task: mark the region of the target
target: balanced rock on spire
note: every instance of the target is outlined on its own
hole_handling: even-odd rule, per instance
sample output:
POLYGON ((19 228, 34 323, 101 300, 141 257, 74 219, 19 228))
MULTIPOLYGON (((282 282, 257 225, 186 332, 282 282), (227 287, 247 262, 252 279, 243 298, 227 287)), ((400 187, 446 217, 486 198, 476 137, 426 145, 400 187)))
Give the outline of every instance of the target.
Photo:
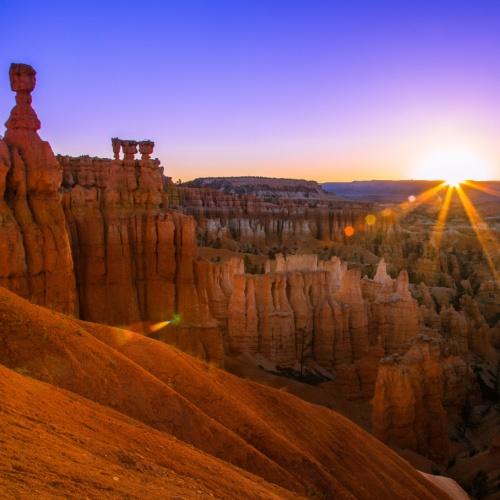
POLYGON ((36 85, 36 71, 30 65, 18 63, 12 63, 9 72, 10 82, 12 91, 16 92, 16 104, 12 110, 9 118, 5 124, 7 129, 6 138, 10 143, 27 143, 27 140, 33 140, 33 135, 40 129, 41 125, 40 121, 31 105, 32 101, 31 93, 34 89, 36 85))
POLYGON ((49 307, 65 313, 75 314, 78 309, 71 251, 59 190, 62 178, 62 169, 48 142, 42 140, 37 133, 41 123, 31 105, 31 94, 36 84, 36 72, 30 65, 13 63, 9 73, 11 88, 16 94, 16 103, 6 123, 7 128, 4 139, 0 141, 0 286, 4 286, 37 304, 49 307))

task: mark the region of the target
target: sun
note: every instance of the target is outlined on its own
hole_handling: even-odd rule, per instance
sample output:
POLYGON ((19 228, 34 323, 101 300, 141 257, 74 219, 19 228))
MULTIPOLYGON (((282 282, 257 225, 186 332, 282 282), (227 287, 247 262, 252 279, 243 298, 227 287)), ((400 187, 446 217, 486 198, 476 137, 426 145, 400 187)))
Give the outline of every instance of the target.
POLYGON ((455 175, 451 174, 444 179, 443 178, 444 181, 448 186, 456 188, 460 186, 460 184, 468 180, 459 174, 455 175))
POLYGON ((491 164, 482 155, 471 150, 467 150, 459 148, 449 147, 423 154, 414 164, 412 170, 412 175, 414 179, 437 180, 444 181, 448 186, 457 187, 466 180, 487 180, 491 178, 491 164))

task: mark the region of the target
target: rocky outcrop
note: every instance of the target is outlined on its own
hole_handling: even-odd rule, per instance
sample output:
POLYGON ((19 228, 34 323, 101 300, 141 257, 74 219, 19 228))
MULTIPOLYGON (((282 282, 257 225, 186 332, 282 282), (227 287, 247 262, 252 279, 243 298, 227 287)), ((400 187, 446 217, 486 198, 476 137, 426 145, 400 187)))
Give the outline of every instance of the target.
MULTIPOLYGON (((423 282, 414 290, 420 302, 418 314, 420 318, 420 327, 426 334, 407 338, 400 346, 399 353, 404 352, 405 345, 410 347, 404 356, 392 355, 381 360, 378 372, 373 401, 373 432, 381 439, 401 449, 407 448, 422 454, 439 463, 445 464, 448 457, 448 417, 455 421, 457 413, 466 401, 466 390, 475 382, 467 367, 470 347, 484 354, 492 351, 487 340, 489 330, 473 299, 464 297, 459 311, 450 304, 448 289, 436 287, 429 289, 423 282)), ((398 332, 405 332, 407 324, 403 322, 398 327, 398 332)), ((404 318, 410 314, 402 309, 398 312, 404 318)))
POLYGON ((72 258, 59 192, 62 170, 48 143, 40 138, 37 132, 41 124, 31 105, 31 95, 36 83, 36 73, 32 67, 24 64, 11 64, 10 71, 11 89, 16 92, 16 103, 7 122, 5 137, 0 143, 0 286, 4 286, 37 304, 70 314, 78 314, 72 258))
POLYGON ((146 318, 156 321, 165 320, 165 314, 173 314, 175 308, 171 294, 175 273, 174 220, 155 211, 161 202, 161 189, 155 189, 155 182, 158 178, 157 166, 152 164, 140 168, 139 161, 115 161, 100 159, 59 157, 64 170, 63 203, 71 238, 82 318, 94 321, 130 325, 146 318))
MULTIPOLYGON (((210 280, 205 284, 211 313, 220 322, 229 352, 236 354, 260 354, 275 363, 289 366, 311 360, 330 370, 365 359, 375 347, 379 357, 394 352, 405 352, 412 337, 416 336, 419 330, 418 305, 409 293, 407 278, 403 272, 396 281, 386 276, 383 282, 362 278, 358 269, 347 269, 347 265, 336 257, 323 261, 312 255, 277 255, 275 259, 266 261, 265 267, 266 273, 257 275, 243 274, 243 262, 236 259, 219 264, 211 279, 219 285, 210 284, 210 280)), ((372 362, 359 365, 364 393, 371 394, 367 388, 374 385, 376 373, 372 362)), ((382 261, 379 267, 378 279, 385 265, 382 261)))
POLYGON ((125 159, 106 159, 85 157, 73 158, 65 156, 59 157, 64 171, 63 187, 64 191, 63 203, 71 238, 80 303, 81 317, 90 321, 119 325, 162 323, 166 326, 157 336, 218 365, 223 363, 222 342, 217 323, 210 313, 206 291, 197 285, 206 279, 196 261, 196 232, 194 219, 180 213, 163 209, 164 197, 162 171, 158 160, 150 160, 153 146, 135 141, 114 139, 115 155, 119 154, 119 145, 124 149, 125 159), (138 143, 142 149, 142 158, 138 160, 134 158, 138 143))
POLYGON ((433 459, 441 463, 447 459, 448 442, 442 437, 447 436, 447 418, 442 403, 443 391, 439 347, 431 341, 420 339, 413 350, 405 357, 392 356, 381 360, 373 401, 373 432, 381 440, 404 449, 416 450, 421 453, 431 455, 433 459))
POLYGON ((393 280, 387 275, 384 259, 379 264, 374 280, 364 279, 361 284, 363 296, 369 299, 369 312, 371 341, 374 342, 378 339, 383 344, 385 352, 388 354, 405 352, 409 346, 409 342, 418 334, 421 328, 420 316, 417 304, 410 293, 408 275, 406 271, 401 271, 397 279, 393 280))
POLYGON ((184 184, 190 187, 201 188, 212 188, 226 194, 236 194, 238 195, 251 193, 256 195, 261 199, 276 197, 302 198, 307 197, 314 198, 333 199, 336 197, 327 192, 315 181, 302 179, 276 178, 252 176, 241 176, 237 177, 213 177, 197 178, 184 184))
POLYGON ((380 362, 373 400, 373 432, 381 440, 402 449, 410 449, 422 454, 441 464, 447 464, 449 447, 448 434, 448 419, 445 405, 461 406, 465 399, 465 389, 466 365, 462 358, 448 354, 441 339, 434 336, 419 335, 413 341, 411 347, 404 356, 394 355, 383 358, 380 362))

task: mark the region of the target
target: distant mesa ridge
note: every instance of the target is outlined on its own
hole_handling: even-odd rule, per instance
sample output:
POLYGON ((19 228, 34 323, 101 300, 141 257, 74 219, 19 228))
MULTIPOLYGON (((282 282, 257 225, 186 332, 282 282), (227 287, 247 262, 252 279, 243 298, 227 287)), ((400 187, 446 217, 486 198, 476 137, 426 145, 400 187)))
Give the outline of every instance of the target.
MULTIPOLYGON (((349 200, 360 200, 384 203, 399 203, 407 200, 408 196, 417 195, 426 191, 442 183, 444 181, 436 180, 369 180, 365 181, 339 182, 330 182, 322 183, 321 186, 326 192, 342 197, 349 200)), ((468 190, 467 193, 472 200, 493 200, 495 195, 476 190, 468 190)), ((476 183, 500 194, 500 181, 479 181, 476 183)), ((462 188, 467 190, 467 186, 462 188)))

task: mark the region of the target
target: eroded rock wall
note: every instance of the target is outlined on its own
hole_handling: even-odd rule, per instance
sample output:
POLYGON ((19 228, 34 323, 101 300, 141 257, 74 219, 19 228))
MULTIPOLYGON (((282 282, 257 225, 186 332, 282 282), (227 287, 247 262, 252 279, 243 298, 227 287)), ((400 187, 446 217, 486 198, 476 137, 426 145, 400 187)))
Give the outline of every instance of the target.
MULTIPOLYGON (((418 304, 409 294, 407 276, 403 273, 395 280, 387 276, 383 283, 361 277, 359 269, 347 269, 347 265, 335 256, 324 262, 311 255, 278 256, 265 264, 266 274, 243 274, 243 260, 232 259, 226 263, 216 264, 209 281, 204 285, 212 314, 221 324, 228 351, 234 354, 260 354, 277 364, 292 365, 300 360, 311 359, 328 370, 343 364, 351 364, 367 356, 373 347, 381 347, 382 355, 397 352, 404 353, 413 337, 418 334, 420 326, 418 304)), ((373 384, 376 373, 371 373, 373 384)))
POLYGON ((194 217, 198 225, 198 233, 202 244, 207 246, 220 245, 224 247, 238 249, 254 249, 281 248, 295 245, 300 241, 320 240, 327 242, 345 240, 345 227, 351 226, 357 230, 371 232, 381 228, 387 221, 379 220, 380 227, 374 228, 366 223, 365 217, 374 211, 373 205, 365 203, 357 203, 326 196, 322 198, 305 198, 267 197, 254 194, 227 194, 212 188, 200 187, 176 187, 172 185, 168 188, 170 205, 194 217))
POLYGON ((410 449, 422 454, 441 464, 447 464, 449 450, 447 405, 463 404, 465 397, 465 380, 467 369, 465 361, 459 356, 449 354, 444 347, 443 340, 435 336, 419 335, 413 341, 411 347, 404 356, 394 355, 383 358, 380 362, 373 400, 373 432, 381 440, 402 449, 410 449))
POLYGON ((84 157, 59 157, 64 170, 63 191, 63 204, 71 236, 82 318, 95 322, 132 326, 143 323, 168 323, 169 328, 158 335, 201 358, 223 364, 223 353, 218 324, 209 312, 208 297, 204 288, 198 284, 206 282, 203 266, 196 262, 196 227, 193 218, 174 211, 164 210, 163 174, 158 161, 147 158, 108 159, 84 157))

